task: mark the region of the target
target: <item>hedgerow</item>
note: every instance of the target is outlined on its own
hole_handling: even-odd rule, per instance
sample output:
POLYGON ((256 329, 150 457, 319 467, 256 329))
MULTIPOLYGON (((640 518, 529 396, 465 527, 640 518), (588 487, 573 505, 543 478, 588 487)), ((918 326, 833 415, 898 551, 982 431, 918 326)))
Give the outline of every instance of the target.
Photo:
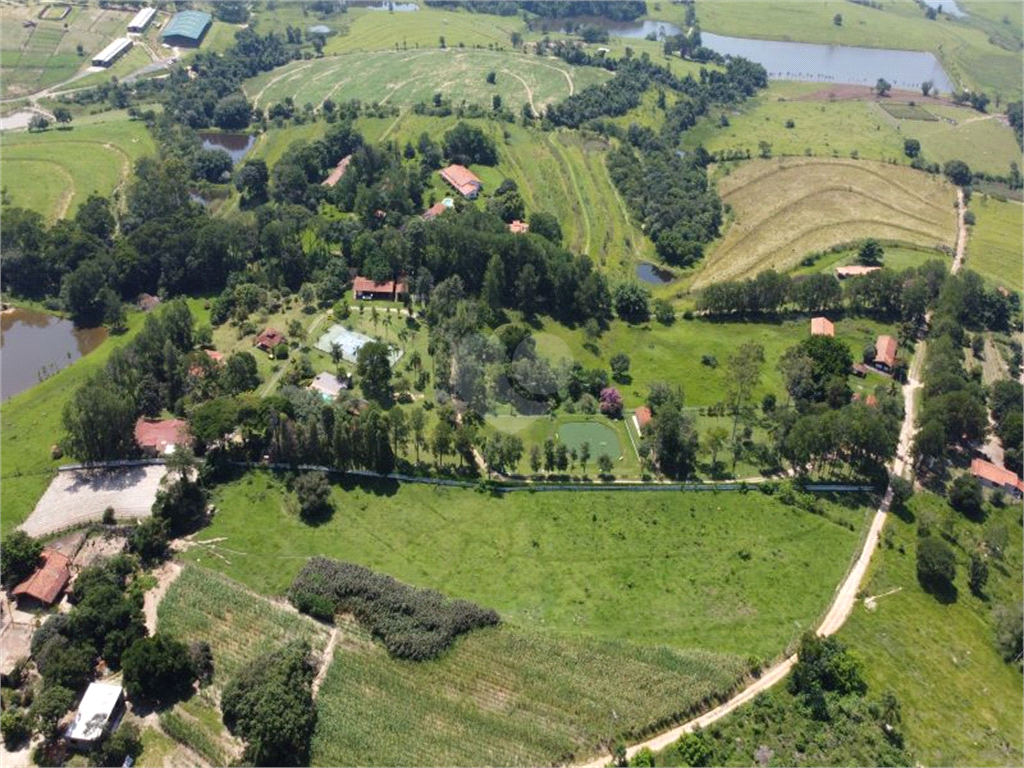
POLYGON ((385 647, 391 656, 418 661, 436 658, 449 647, 457 636, 480 627, 496 625, 501 620, 495 610, 485 609, 465 600, 448 598, 434 590, 416 588, 361 566, 320 557, 309 559, 289 588, 289 599, 297 609, 320 618, 331 618, 338 612, 352 613, 385 647))

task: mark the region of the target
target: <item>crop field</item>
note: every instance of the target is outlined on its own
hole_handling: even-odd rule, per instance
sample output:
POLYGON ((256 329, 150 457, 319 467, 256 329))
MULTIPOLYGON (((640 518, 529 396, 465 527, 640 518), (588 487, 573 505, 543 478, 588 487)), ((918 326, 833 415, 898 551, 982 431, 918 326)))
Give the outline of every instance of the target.
POLYGON ((972 198, 970 206, 976 217, 976 223, 970 230, 966 255, 965 266, 977 272, 987 279, 1010 290, 1018 292, 1024 291, 1024 249, 1020 235, 1024 229, 1024 206, 1016 202, 1002 202, 990 197, 977 195, 972 198))
POLYGON ((35 210, 51 221, 74 214, 78 206, 94 192, 108 197, 130 172, 138 158, 155 152, 154 143, 143 123, 124 120, 107 120, 102 122, 72 123, 71 130, 57 130, 53 128, 41 133, 12 133, 4 135, 4 149, 0 164, 0 175, 13 205, 35 210))
POLYGON ((657 724, 675 722, 700 705, 720 698, 741 678, 746 668, 741 658, 696 651, 644 648, 624 643, 558 637, 550 633, 505 625, 469 633, 440 659, 422 663, 391 660, 380 647, 337 650, 318 698, 318 723, 313 745, 312 765, 530 765, 567 764, 600 754, 610 737, 634 738, 657 724))
POLYGON ((1022 546, 1019 503, 991 510, 987 523, 972 523, 949 509, 944 499, 921 492, 911 501, 912 523, 890 515, 883 538, 893 544, 878 549, 863 591, 868 595, 879 595, 874 612, 858 605, 838 636, 865 660, 866 680, 873 691, 893 690, 902 706, 902 731, 918 765, 1020 765, 1024 759, 1024 705, 1019 668, 1003 662, 995 646, 990 614, 994 605, 1021 601, 1022 546), (954 548, 957 557, 956 600, 945 605, 921 589, 915 576, 916 527, 923 518, 939 521, 951 517, 950 535, 960 544, 954 548), (1003 560, 989 557, 988 602, 976 598, 968 587, 969 554, 998 527, 1008 536, 1003 560))
MULTIPOLYGON (((222 572, 264 594, 282 595, 308 556, 315 554, 359 563, 417 586, 429 587, 497 609, 506 621, 522 627, 657 645, 773 657, 824 610, 859 540, 859 534, 833 522, 784 505, 760 493, 520 492, 482 502, 476 491, 384 482, 339 481, 334 484, 335 516, 317 527, 306 526, 291 510, 282 475, 252 471, 236 481, 217 487, 213 500, 219 510, 202 538, 224 540, 187 551, 182 558, 222 572)), ((867 507, 831 507, 856 530, 862 526, 867 507)))
POLYGON ((736 219, 699 266, 691 287, 700 287, 715 281, 748 277, 768 268, 784 271, 796 265, 805 254, 871 237, 933 248, 939 245, 953 246, 955 235, 954 190, 945 180, 905 168, 860 161, 792 159, 747 161, 719 178, 719 189, 724 203, 732 206, 736 219))
POLYGON ((405 106, 428 101, 439 91, 454 104, 473 103, 490 108, 493 95, 501 96, 503 105, 518 115, 523 104, 530 104, 538 113, 549 103, 563 99, 575 91, 608 79, 612 74, 595 67, 573 67, 560 61, 517 53, 498 53, 485 50, 433 48, 343 55, 292 63, 252 79, 245 84, 245 91, 257 105, 264 107, 291 96, 299 106, 308 102, 318 105, 327 97, 339 102, 355 99, 365 102, 392 103, 405 106), (495 72, 495 85, 486 83, 485 78, 490 71, 495 72))
POLYGON ((59 20, 37 18, 42 7, 38 4, 3 3, 0 7, 0 23, 4 30, 0 47, 0 93, 6 98, 32 93, 68 79, 84 66, 90 65, 90 55, 99 51, 114 39, 125 32, 125 26, 133 14, 125 11, 103 9, 93 5, 74 5, 66 18, 59 20), (83 45, 83 56, 78 56, 76 46, 83 45), (24 26, 24 22, 32 22, 31 26, 24 26))
POLYGON ((920 106, 901 103, 895 103, 879 102, 879 106, 887 113, 893 117, 902 120, 938 121, 937 117, 926 109, 920 106))

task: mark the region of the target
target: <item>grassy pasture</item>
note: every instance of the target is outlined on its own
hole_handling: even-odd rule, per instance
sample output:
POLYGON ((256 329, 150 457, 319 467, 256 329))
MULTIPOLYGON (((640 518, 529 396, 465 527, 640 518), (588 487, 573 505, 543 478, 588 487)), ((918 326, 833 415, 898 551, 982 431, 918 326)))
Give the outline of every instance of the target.
MULTIPOLYGON (((917 267, 930 260, 938 259, 950 266, 952 261, 952 257, 939 251, 900 246, 885 246, 884 251, 883 263, 886 267, 895 271, 901 271, 911 267, 917 267)), ((832 254, 828 254, 817 260, 813 266, 808 267, 802 266, 790 272, 794 275, 800 275, 820 273, 833 273, 836 267, 859 264, 857 248, 852 248, 832 254)))
POLYGON ((313 746, 312 765, 526 765, 567 764, 602 753, 603 742, 613 736, 637 735, 656 723, 675 721, 698 704, 730 689, 745 671, 741 659, 703 652, 639 647, 623 643, 561 638, 538 630, 526 630, 506 625, 469 633, 441 658, 424 664, 392 660, 378 647, 337 650, 318 698, 318 722, 313 746))
MULTIPOLYGON (((334 484, 335 516, 317 528, 305 525, 289 509, 282 477, 264 472, 252 472, 215 490, 218 512, 203 539, 224 538, 223 543, 191 549, 181 557, 222 572, 263 593, 282 594, 309 555, 319 554, 360 563, 418 586, 429 587, 497 609, 508 622, 524 627, 680 648, 696 647, 772 658, 825 608, 858 540, 858 533, 758 494, 586 492, 515 493, 483 503, 476 491, 379 482, 334 484), (736 553, 742 549, 751 555, 746 561, 736 553)), ((858 529, 863 522, 864 508, 838 509, 858 529)))
POLYGON ((155 152, 153 140, 143 124, 126 120, 106 120, 102 122, 73 123, 70 130, 51 129, 41 133, 13 132, 4 136, 4 151, 0 161, 0 171, 13 205, 25 207, 39 212, 51 221, 73 214, 92 192, 108 197, 130 172, 136 160, 144 155, 155 152))
POLYGON ((890 514, 884 538, 892 541, 892 547, 882 547, 874 558, 864 590, 867 595, 881 595, 873 612, 859 603, 838 637, 865 659, 866 680, 873 691, 893 690, 902 705, 902 731, 918 765, 1018 765, 1024 758, 1021 673, 1002 661, 994 646, 989 604, 970 594, 967 575, 970 550, 984 535, 984 526, 1003 526, 1010 533, 1004 561, 989 560, 990 577, 987 589, 993 604, 1021 599, 1022 546, 1019 503, 992 512, 986 525, 970 522, 949 509, 944 499, 921 492, 912 500, 911 509, 917 520, 908 523, 890 514), (953 519, 952 529, 957 540, 957 601, 944 605, 921 589, 915 576, 916 526, 923 517, 941 520, 948 515, 953 519))
POLYGON ((731 206, 736 218, 700 265, 691 286, 700 287, 717 280, 745 278, 770 267, 785 272, 808 253, 870 237, 932 248, 941 245, 953 246, 955 235, 955 217, 952 187, 942 179, 905 168, 860 161, 782 158, 750 161, 728 170, 718 181, 723 202, 731 206))
POLYGON ((965 262, 966 267, 977 272, 987 279, 1010 290, 1019 292, 1024 291, 1024 250, 1022 246, 1021 234, 1024 229, 1024 206, 1015 202, 1002 202, 990 197, 975 195, 972 199, 970 206, 976 217, 976 224, 970 229, 965 262))
POLYGON ((518 114, 523 104, 531 103, 538 112, 548 103, 561 100, 574 91, 607 80, 611 75, 600 68, 573 67, 564 63, 515 53, 498 53, 485 50, 433 49, 386 51, 345 55, 292 63, 249 80, 244 89, 258 106, 268 106, 290 95, 298 105, 310 102, 317 106, 327 97, 340 101, 355 99, 366 102, 394 103, 403 106, 429 101, 439 91, 455 104, 474 103, 490 108, 492 95, 501 95, 503 105, 518 114), (484 79, 490 70, 496 73, 495 85, 487 84, 484 79))

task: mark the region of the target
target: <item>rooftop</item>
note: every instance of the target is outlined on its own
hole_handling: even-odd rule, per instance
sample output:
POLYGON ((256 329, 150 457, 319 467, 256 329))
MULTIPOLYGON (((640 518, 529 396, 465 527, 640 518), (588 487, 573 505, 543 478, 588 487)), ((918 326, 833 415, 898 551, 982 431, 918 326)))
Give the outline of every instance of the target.
POLYGON ((132 42, 128 37, 117 38, 98 53, 93 56, 93 60, 106 60, 114 56, 127 46, 131 46, 132 42))
POLYGON ((199 40, 208 26, 212 23, 212 17, 209 13, 192 10, 186 10, 175 14, 161 34, 162 38, 178 36, 199 40))
POLYGON ((821 317, 816 317, 811 320, 811 335, 834 336, 834 326, 827 318, 821 317))
POLYGON ((525 233, 529 231, 529 223, 515 219, 508 226, 508 228, 511 233, 520 234, 525 233))
POLYGON ((15 596, 26 595, 48 605, 53 604, 66 586, 70 578, 70 560, 66 555, 51 549, 45 549, 41 556, 43 563, 30 577, 16 586, 12 592, 15 596))
POLYGON ((355 293, 373 293, 402 294, 407 291, 406 285, 402 282, 389 281, 385 282, 376 282, 369 278, 361 276, 356 276, 352 285, 355 293))
POLYGON ((255 345, 270 349, 284 342, 286 338, 284 334, 274 328, 268 327, 256 338, 255 345))
POLYGON ((158 453, 164 453, 179 444, 185 444, 189 442, 188 426, 187 422, 177 419, 155 420, 140 417, 135 426, 134 432, 135 440, 140 447, 156 449, 158 453))
POLYGON ((989 462, 979 458, 975 458, 972 462, 971 467, 971 474, 977 477, 988 481, 996 485, 1016 487, 1019 491, 1024 491, 1024 482, 1014 473, 989 462))
POLYGON ((331 399, 336 398, 341 391, 347 389, 347 385, 334 374, 329 372, 320 372, 313 380, 309 386, 310 389, 317 391, 331 399))
POLYGON ((646 406, 642 406, 635 409, 634 414, 637 426, 639 430, 643 430, 646 425, 650 422, 652 415, 650 408, 646 406))
POLYGON ((861 276, 880 270, 881 266, 868 266, 850 265, 852 266, 837 267, 835 271, 837 276, 841 278, 844 277, 861 276))
POLYGON ((481 180, 467 168, 461 165, 453 164, 439 171, 442 178, 464 196, 469 196, 477 194, 483 185, 481 180))
POLYGON ((84 741, 93 741, 99 738, 115 710, 122 695, 122 686, 93 682, 88 687, 77 710, 74 720, 65 735, 69 738, 84 741))
POLYGON ((896 339, 887 335, 880 335, 877 340, 875 346, 876 352, 875 361, 886 365, 891 369, 895 364, 898 346, 896 339))

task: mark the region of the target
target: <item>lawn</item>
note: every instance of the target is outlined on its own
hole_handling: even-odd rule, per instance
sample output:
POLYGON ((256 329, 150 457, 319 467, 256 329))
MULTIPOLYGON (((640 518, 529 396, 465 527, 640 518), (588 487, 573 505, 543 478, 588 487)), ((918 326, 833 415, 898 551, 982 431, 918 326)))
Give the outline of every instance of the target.
POLYGON ((136 160, 155 151, 154 141, 142 123, 121 118, 101 121, 84 121, 80 124, 73 123, 69 130, 51 129, 41 133, 5 133, 3 155, 0 159, 0 172, 12 204, 38 211, 51 221, 74 214, 78 206, 94 193, 108 197, 130 173, 136 160))
POLYGON ((890 514, 883 540, 893 544, 881 547, 873 561, 864 590, 867 595, 881 595, 873 612, 859 604, 838 636, 864 659, 867 680, 873 691, 893 690, 902 705, 902 731, 919 765, 1020 765, 1024 759, 1024 706, 1019 669, 1003 662, 994 645, 989 604, 971 594, 967 581, 969 553, 997 527, 1009 534, 1003 562, 989 558, 991 604, 1021 601, 1022 544, 1019 503, 993 512, 985 525, 969 522, 950 510, 942 498, 921 492, 910 504, 916 522, 906 522, 890 514), (931 518, 933 529, 944 529, 947 515, 957 541, 957 600, 945 605, 922 590, 915 577, 916 526, 921 520, 931 518))
MULTIPOLYGON (((334 518, 318 527, 305 526, 290 510, 281 476, 252 472, 214 491, 217 514, 202 538, 224 541, 190 550, 181 557, 222 572, 265 594, 282 595, 307 557, 316 554, 360 563, 418 586, 429 587, 497 609, 506 621, 521 627, 680 648, 698 648, 771 658, 823 612, 859 541, 859 534, 822 517, 810 515, 757 493, 544 492, 519 492, 485 502, 476 491, 381 482, 334 484, 334 518)), ((837 512, 859 529, 868 510, 859 507, 837 512)))
MULTIPOLYGON (((883 245, 884 251, 882 262, 886 268, 899 272, 909 268, 917 267, 931 260, 940 260, 950 267, 952 262, 951 256, 940 251, 896 245, 883 245)), ((858 248, 852 248, 832 253, 826 253, 814 262, 812 266, 802 266, 789 272, 794 276, 821 273, 832 274, 837 267, 859 264, 858 248)))
POLYGON ((783 158, 751 161, 727 167, 718 179, 723 203, 732 207, 735 219, 698 267, 691 286, 700 287, 719 280, 749 277, 764 269, 789 270, 807 254, 870 237, 931 248, 954 245, 956 223, 953 187, 943 179, 909 169, 866 161, 783 158))
POLYGON ((990 197, 975 195, 969 207, 976 217, 976 224, 970 228, 965 266, 977 272, 987 279, 1010 290, 1019 292, 1024 291, 1024 264, 1021 234, 1024 229, 1024 207, 1018 202, 1002 202, 990 197))

